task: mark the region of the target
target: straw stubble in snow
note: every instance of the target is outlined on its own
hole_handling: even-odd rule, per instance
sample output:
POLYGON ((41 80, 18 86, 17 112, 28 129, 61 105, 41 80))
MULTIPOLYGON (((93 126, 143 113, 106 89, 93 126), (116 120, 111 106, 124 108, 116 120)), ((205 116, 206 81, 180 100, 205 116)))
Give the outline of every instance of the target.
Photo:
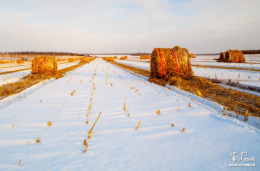
MULTIPOLYGON (((1 109, 0 113, 0 152, 0 169, 11 170, 17 169, 30 170, 37 168, 41 170, 161 170, 227 170, 232 160, 230 153, 234 151, 241 153, 241 147, 251 156, 260 157, 259 137, 259 130, 249 129, 247 124, 226 116, 221 116, 178 94, 142 79, 104 61, 98 59, 88 64, 83 66, 69 73, 64 77, 48 84, 21 101, 1 109), (88 133, 101 111, 102 113, 94 128, 90 139, 87 140, 88 133), (84 147, 83 143, 86 138, 88 145, 87 151, 83 153, 84 147), (42 142, 34 143, 39 137, 42 142), (160 108, 160 116, 155 112, 160 108), (48 121, 52 122, 51 126, 46 125, 48 121), (17 165, 21 159, 21 166, 17 165), (85 124, 88 118, 90 123, 85 124), (77 91, 71 96, 73 90, 77 91), (139 128, 135 129, 140 122, 139 128)), ((256 165, 260 164, 256 159, 256 165)))

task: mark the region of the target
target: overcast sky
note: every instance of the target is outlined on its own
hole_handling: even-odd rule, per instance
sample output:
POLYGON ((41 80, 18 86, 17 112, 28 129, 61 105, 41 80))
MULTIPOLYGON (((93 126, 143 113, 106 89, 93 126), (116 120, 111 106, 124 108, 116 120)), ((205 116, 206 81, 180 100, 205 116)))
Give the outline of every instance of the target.
POLYGON ((231 49, 260 49, 260 0, 0 0, 0 51, 56 51, 85 53, 138 52, 151 52, 156 47, 172 47, 177 45, 188 48, 191 53, 217 53, 231 49))

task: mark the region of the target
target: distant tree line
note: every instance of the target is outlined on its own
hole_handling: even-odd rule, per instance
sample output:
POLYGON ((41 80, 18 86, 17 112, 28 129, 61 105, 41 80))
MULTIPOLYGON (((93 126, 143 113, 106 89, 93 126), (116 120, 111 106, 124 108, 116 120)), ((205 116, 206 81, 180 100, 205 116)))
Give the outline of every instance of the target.
POLYGON ((84 56, 84 54, 75 53, 65 52, 44 52, 28 51, 23 51, 19 52, 0 52, 1 55, 29 55, 27 56, 36 55, 46 55, 61 56, 84 56))
POLYGON ((129 55, 136 56, 147 55, 151 55, 151 53, 132 53, 129 55))
POLYGON ((258 50, 242 50, 243 54, 260 54, 260 49, 258 50))

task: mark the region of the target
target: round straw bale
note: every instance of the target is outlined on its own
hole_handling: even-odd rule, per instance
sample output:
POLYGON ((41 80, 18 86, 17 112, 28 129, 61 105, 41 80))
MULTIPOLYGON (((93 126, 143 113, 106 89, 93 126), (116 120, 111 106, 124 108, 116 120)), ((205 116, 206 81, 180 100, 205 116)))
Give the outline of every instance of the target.
POLYGON ((190 59, 188 56, 188 50, 183 48, 181 48, 177 46, 171 49, 169 48, 155 48, 152 53, 151 58, 150 67, 151 73, 150 77, 153 78, 162 78, 166 76, 166 75, 173 76, 180 76, 184 78, 188 78, 192 76, 193 74, 192 68, 191 66, 190 59))
POLYGON ((123 56, 125 57, 120 57, 120 60, 124 60, 127 59, 127 56, 123 56))
POLYGON ((49 74, 56 73, 58 72, 57 65, 57 60, 55 56, 36 56, 35 59, 32 60, 32 74, 36 74, 37 73, 41 74, 46 72, 47 73, 51 73, 49 74))
POLYGON ((88 62, 89 60, 89 58, 87 57, 81 57, 80 60, 82 62, 88 62))
POLYGON ((140 59, 146 59, 146 55, 142 55, 141 54, 140 59))
POLYGON ((108 57, 108 59, 106 60, 110 61, 114 61, 114 57, 108 57))
POLYGON ((245 59, 243 54, 242 51, 236 50, 230 50, 225 53, 225 57, 224 62, 228 62, 239 63, 245 63, 245 59))

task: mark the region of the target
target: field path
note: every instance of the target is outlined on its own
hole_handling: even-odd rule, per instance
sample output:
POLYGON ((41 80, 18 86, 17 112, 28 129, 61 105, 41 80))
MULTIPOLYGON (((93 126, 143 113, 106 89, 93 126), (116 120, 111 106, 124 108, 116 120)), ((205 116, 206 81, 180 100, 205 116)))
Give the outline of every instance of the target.
MULTIPOLYGON (((136 170, 231 170, 229 165, 232 161, 231 152, 237 152, 238 158, 242 152, 247 152, 249 158, 254 155, 256 167, 251 167, 250 170, 259 170, 260 160, 260 132, 257 128, 251 127, 247 124, 230 117, 220 115, 201 104, 168 89, 151 83, 137 75, 131 74, 101 59, 97 59, 67 74, 63 78, 49 82, 42 88, 16 102, 0 109, 0 170, 136 170), (87 153, 83 153, 84 148, 83 142, 101 111, 101 115, 93 130, 91 139, 87 139, 88 147, 87 153), (48 121, 53 122, 51 127, 46 126, 48 121), (139 121, 141 122, 139 129, 135 129, 139 121), (90 104, 92 104, 88 117, 87 115, 90 104), (38 138, 42 140, 38 143, 34 142, 38 138), (126 97, 126 110, 123 109, 126 97), (161 115, 155 112, 160 109, 161 115), (21 166, 17 165, 21 159, 21 166), (107 84, 106 77, 108 73, 107 84), (85 124, 88 119, 89 123, 85 124)), ((235 170, 246 170, 250 168, 242 167, 235 170)))

